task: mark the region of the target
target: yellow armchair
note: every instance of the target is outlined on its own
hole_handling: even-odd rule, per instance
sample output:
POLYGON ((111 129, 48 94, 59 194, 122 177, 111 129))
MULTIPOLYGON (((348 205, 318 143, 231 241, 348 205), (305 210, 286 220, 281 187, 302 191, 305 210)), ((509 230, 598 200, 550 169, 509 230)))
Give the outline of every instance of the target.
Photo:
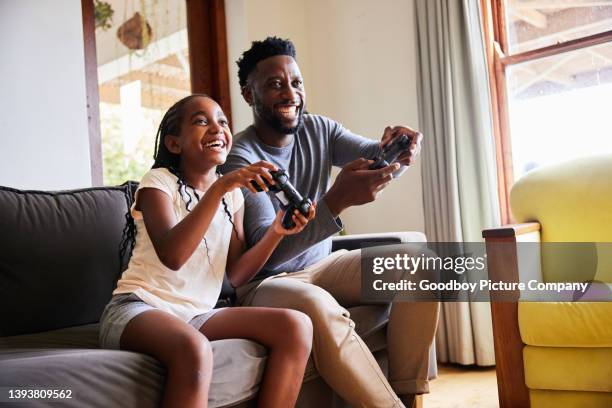
MULTIPOLYGON (((511 194, 511 207, 516 220, 521 223, 482 231, 486 244, 490 279, 517 282, 526 280, 526 274, 539 273, 538 279, 545 282, 580 282, 596 280, 602 289, 609 290, 612 282, 612 244, 601 244, 612 242, 612 156, 606 155, 576 160, 558 165, 537 169, 527 174, 514 185, 511 194), (593 261, 570 259, 570 255, 548 243, 557 242, 601 243, 592 246, 596 255, 593 261), (518 250, 522 242, 536 242, 541 256, 534 261, 539 265, 526 265, 518 250)), ((573 407, 612 408, 612 301, 588 302, 559 301, 541 302, 527 301, 517 291, 512 301, 496 301, 496 294, 492 292, 492 312, 500 408, 523 408, 573 407)))

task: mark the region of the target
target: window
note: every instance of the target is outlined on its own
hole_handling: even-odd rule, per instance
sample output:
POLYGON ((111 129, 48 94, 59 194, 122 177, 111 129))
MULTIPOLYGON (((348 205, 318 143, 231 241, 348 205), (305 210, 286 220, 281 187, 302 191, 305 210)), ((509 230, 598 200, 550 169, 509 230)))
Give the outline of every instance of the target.
POLYGON ((83 24, 87 109, 88 115, 92 184, 97 186, 121 183, 129 179, 139 179, 152 163, 154 137, 163 113, 177 100, 190 93, 206 93, 219 103, 231 122, 231 106, 229 86, 224 0, 81 0, 83 24))
POLYGON ((612 98, 612 1, 558 0, 482 0, 492 89, 498 154, 498 171, 503 222, 511 222, 507 195, 511 185, 530 170, 543 165, 553 164, 577 157, 612 152, 612 116, 608 113, 612 98))
POLYGON ((510 66, 506 69, 514 180, 517 180, 530 170, 542 165, 551 164, 581 156, 587 156, 599 153, 612 153, 612 117, 610 113, 612 102, 612 42, 510 66))
POLYGON ((104 184, 109 185, 119 184, 127 180, 139 180, 152 165, 155 133, 166 110, 179 99, 190 94, 190 73, 187 32, 186 5, 185 0, 163 0, 154 2, 140 1, 105 1, 113 10, 112 22, 96 30, 96 48, 97 52, 100 113, 104 184))

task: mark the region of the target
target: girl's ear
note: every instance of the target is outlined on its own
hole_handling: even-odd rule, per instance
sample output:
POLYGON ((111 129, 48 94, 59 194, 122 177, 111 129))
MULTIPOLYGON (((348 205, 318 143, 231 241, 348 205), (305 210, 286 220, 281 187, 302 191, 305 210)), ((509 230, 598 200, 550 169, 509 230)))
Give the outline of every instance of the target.
POLYGON ((252 107, 253 103, 252 88, 248 85, 246 85, 241 88, 241 93, 243 97, 250 107, 251 105, 252 107))
POLYGON ((164 143, 169 152, 170 152, 174 154, 180 154, 181 152, 181 148, 178 142, 179 137, 177 136, 172 135, 168 134, 164 139, 164 143))

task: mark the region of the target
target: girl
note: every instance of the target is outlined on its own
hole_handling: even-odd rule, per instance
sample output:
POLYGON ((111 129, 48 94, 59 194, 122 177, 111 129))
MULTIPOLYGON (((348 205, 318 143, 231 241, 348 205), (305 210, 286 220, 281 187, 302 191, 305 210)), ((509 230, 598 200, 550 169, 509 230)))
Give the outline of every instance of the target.
POLYGON ((265 180, 274 185, 269 170, 277 169, 273 164, 262 162, 219 176, 215 167, 224 163, 233 142, 226 117, 217 103, 204 95, 191 95, 179 101, 167 111, 159 127, 156 142, 155 164, 140 182, 131 211, 136 227, 135 244, 128 268, 123 274, 101 319, 100 341, 103 347, 135 351, 149 354, 161 361, 167 369, 167 380, 162 403, 164 407, 206 407, 213 363, 210 341, 228 338, 244 338, 253 340, 265 346, 269 353, 259 395, 259 406, 287 408, 295 404, 311 347, 312 327, 307 315, 291 310, 257 307, 213 309, 219 295, 225 271, 233 287, 243 285, 261 268, 284 235, 298 233, 314 215, 314 207, 307 218, 297 212, 293 217, 296 226, 290 230, 282 228, 282 210, 262 239, 245 252, 243 228, 244 200, 239 187, 245 187, 254 192, 253 180, 266 192, 265 180))

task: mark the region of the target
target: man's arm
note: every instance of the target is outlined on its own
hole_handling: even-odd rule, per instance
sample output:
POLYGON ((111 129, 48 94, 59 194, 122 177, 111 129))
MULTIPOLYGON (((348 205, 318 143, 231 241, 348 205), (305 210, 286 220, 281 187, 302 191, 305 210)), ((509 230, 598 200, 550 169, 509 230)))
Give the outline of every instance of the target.
POLYGON ((329 144, 332 155, 332 163, 334 166, 343 167, 347 164, 359 158, 372 159, 380 154, 381 150, 379 141, 369 139, 360 135, 354 134, 339 123, 326 118, 330 131, 329 144))
POLYGON ((393 177, 392 173, 398 173, 400 169, 399 165, 390 166, 377 170, 369 170, 368 168, 372 161, 366 159, 372 159, 381 154, 380 142, 354 134, 340 124, 330 119, 321 117, 326 122, 325 126, 330 129, 328 143, 330 147, 333 166, 344 166, 332 186, 322 199, 327 205, 332 215, 337 216, 348 207, 364 204, 375 200, 378 193, 387 186, 393 177))
POLYGON ((336 166, 343 166, 347 163, 361 157, 368 159, 372 159, 378 157, 382 152, 382 147, 390 143, 393 139, 402 135, 410 136, 412 141, 408 152, 401 155, 398 160, 401 166, 400 169, 393 174, 394 178, 399 177, 414 161, 419 154, 421 148, 423 136, 420 132, 409 127, 403 126, 387 126, 384 130, 383 135, 380 141, 375 141, 353 133, 338 123, 328 119, 331 125, 333 138, 330 144, 333 148, 333 164, 336 166))
POLYGON ((338 175, 333 185, 322 199, 333 216, 337 216, 348 207, 362 205, 374 201, 381 190, 389 184, 393 178, 393 174, 400 169, 400 165, 397 163, 375 170, 370 170, 369 167, 374 161, 361 158, 346 165, 338 175))

